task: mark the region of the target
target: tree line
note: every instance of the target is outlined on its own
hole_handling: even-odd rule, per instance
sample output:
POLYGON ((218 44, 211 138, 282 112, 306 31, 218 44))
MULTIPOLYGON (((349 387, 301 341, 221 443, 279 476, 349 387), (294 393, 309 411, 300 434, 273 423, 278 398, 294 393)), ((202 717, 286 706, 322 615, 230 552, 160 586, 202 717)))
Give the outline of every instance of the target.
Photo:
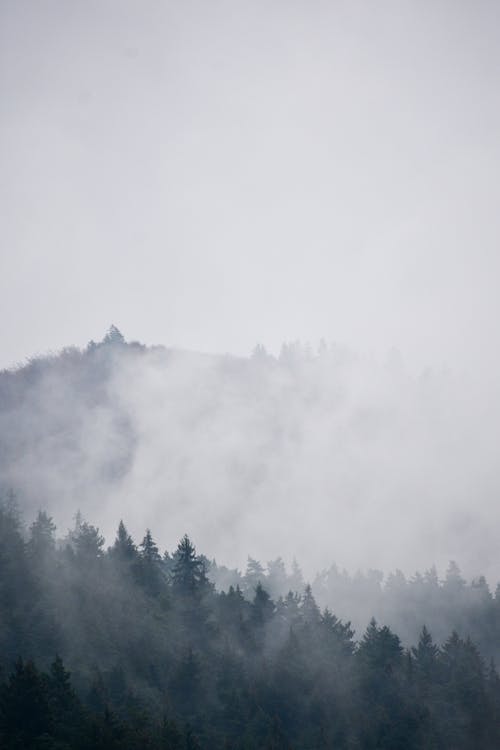
MULTIPOLYGON (((321 748, 485 750, 500 748, 500 681, 494 665, 465 633, 451 632, 437 644, 425 623, 413 645, 404 645, 390 625, 371 619, 357 638, 350 621, 338 617, 330 607, 320 607, 310 585, 278 595, 268 590, 269 574, 218 591, 210 577, 210 565, 185 534, 173 554, 161 554, 150 530, 138 545, 120 521, 114 542, 108 549, 98 529, 78 515, 73 529, 62 539, 57 539, 54 521, 42 510, 27 530, 13 501, 8 499, 0 506, 0 746, 6 750, 155 749, 313 750, 321 748)), ((491 624, 492 637, 498 637, 498 621, 491 624)))

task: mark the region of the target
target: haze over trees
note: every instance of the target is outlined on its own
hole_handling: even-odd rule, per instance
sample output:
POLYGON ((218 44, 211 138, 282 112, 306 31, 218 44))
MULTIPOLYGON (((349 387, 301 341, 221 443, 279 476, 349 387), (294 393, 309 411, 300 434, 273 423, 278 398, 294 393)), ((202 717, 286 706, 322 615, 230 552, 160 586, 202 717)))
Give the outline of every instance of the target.
POLYGON ((409 375, 396 352, 383 364, 323 342, 316 352, 300 343, 286 344, 277 358, 258 345, 250 358, 220 357, 128 343, 114 325, 100 342, 35 359, 0 376, 0 746, 10 750, 150 749, 155 750, 282 750, 350 749, 495 750, 500 744, 500 682, 495 665, 500 659, 500 597, 492 443, 496 427, 479 419, 482 396, 468 381, 443 374, 409 375))
POLYGON ((500 2, 447 0, 215 0, 0 0, 0 750, 500 750, 500 337, 500 2))
MULTIPOLYGON (((0 745, 7 750, 94 750, 125 749, 183 750, 229 748, 248 750, 347 748, 494 750, 500 745, 500 681, 494 664, 466 632, 455 629, 437 642, 425 623, 413 644, 404 644, 392 628, 371 618, 359 633, 333 610, 319 605, 310 586, 271 596, 267 588, 280 570, 280 587, 301 578, 297 564, 289 577, 278 560, 266 571, 253 559, 237 584, 219 592, 210 578, 225 572, 199 554, 186 533, 172 552, 161 553, 153 530, 148 530, 138 545, 120 520, 114 541, 107 549, 99 529, 78 514, 69 533, 58 538, 52 518, 41 510, 27 528, 11 495, 0 503, 0 745)), ((443 584, 436 584, 433 604, 453 622, 478 586, 467 586, 452 565, 443 584), (462 589, 469 593, 461 599, 457 592, 462 589)), ((490 596, 487 585, 481 582, 482 598, 476 600, 475 625, 488 636, 490 648, 500 643, 500 596, 490 596)), ((414 620, 423 617, 412 581, 401 599, 414 597, 414 620)))
MULTIPOLYGON (((500 521, 497 446, 500 441, 500 398, 464 377, 442 372, 409 373, 397 351, 380 360, 325 342, 316 347, 287 342, 275 357, 260 344, 249 358, 209 355, 130 343, 114 326, 100 342, 91 342, 85 350, 69 348, 57 354, 35 358, 19 368, 0 373, 0 482, 4 491, 14 490, 21 507, 31 514, 43 506, 62 528, 70 525, 77 508, 98 523, 106 539, 113 535, 116 518, 126 516, 130 530, 138 539, 150 525, 171 548, 176 542, 174 529, 189 529, 209 556, 244 569, 247 555, 266 563, 279 553, 288 567, 296 556, 310 579, 334 563, 350 571, 375 569, 387 572, 400 568, 407 578, 436 564, 443 573, 450 560, 457 560, 469 580, 484 575, 492 586, 500 576, 496 529, 500 521)), ((278 581, 281 574, 278 566, 270 576, 278 581)), ((322 588, 333 586, 334 571, 322 588)))

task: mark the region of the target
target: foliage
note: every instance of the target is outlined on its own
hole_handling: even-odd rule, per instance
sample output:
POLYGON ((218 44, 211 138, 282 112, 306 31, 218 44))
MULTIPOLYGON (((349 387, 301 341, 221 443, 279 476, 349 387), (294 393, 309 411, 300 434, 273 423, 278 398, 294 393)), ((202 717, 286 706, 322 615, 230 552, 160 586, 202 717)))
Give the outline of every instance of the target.
MULTIPOLYGON (((56 541, 53 521, 42 511, 26 532, 11 499, 0 507, 0 746, 6 750, 136 750, 191 750, 352 749, 492 750, 500 747, 500 681, 493 663, 485 666, 481 652, 467 635, 451 632, 439 646, 424 626, 415 646, 407 650, 391 627, 372 619, 357 642, 351 624, 317 603, 312 586, 282 595, 267 591, 265 570, 256 560, 249 560, 248 578, 219 592, 208 580, 207 567, 214 571, 185 534, 173 555, 161 555, 149 529, 138 547, 121 521, 114 544, 106 552, 100 531, 78 515, 74 529, 64 541, 56 541)), ((500 601, 488 595, 484 580, 469 587, 453 565, 442 586, 432 574, 417 586, 433 586, 434 596, 452 600, 473 589, 488 619, 488 630, 498 642, 500 601)), ((279 557, 268 566, 270 583, 279 590, 287 576, 279 557)), ((389 596, 397 589, 403 598, 409 584, 398 575, 389 587, 389 596)), ((302 580, 297 565, 291 575, 302 580)))

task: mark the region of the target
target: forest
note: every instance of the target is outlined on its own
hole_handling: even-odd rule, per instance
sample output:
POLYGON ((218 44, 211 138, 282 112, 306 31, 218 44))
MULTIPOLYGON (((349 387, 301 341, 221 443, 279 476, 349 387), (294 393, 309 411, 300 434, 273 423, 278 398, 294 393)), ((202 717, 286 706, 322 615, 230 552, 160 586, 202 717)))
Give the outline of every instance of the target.
POLYGON ((192 541, 184 534, 176 549, 162 554, 150 529, 138 545, 120 520, 114 541, 107 549, 99 529, 77 514, 73 528, 61 538, 51 517, 43 510, 26 526, 12 494, 4 496, 0 511, 0 744, 6 750, 140 750, 216 750, 313 750, 323 748, 495 750, 500 746, 500 681, 490 650, 500 642, 500 595, 491 596, 485 580, 466 585, 455 565, 451 565, 444 583, 427 574, 407 582, 395 574, 378 595, 388 597, 412 620, 408 630, 420 629, 414 643, 405 642, 391 626, 370 617, 360 632, 335 612, 334 571, 316 581, 332 592, 331 606, 321 608, 298 566, 280 582, 281 593, 276 586, 276 572, 249 558, 246 574, 228 571, 198 554, 192 541), (442 640, 435 640, 421 598, 427 589, 432 590, 432 602, 451 629, 442 640), (472 621, 487 647, 481 648, 466 629, 472 621), (222 578, 239 575, 239 580, 223 588, 222 578))
POLYGON ((500 750, 500 337, 500 0, 49 0, 0 0, 0 750, 500 750))

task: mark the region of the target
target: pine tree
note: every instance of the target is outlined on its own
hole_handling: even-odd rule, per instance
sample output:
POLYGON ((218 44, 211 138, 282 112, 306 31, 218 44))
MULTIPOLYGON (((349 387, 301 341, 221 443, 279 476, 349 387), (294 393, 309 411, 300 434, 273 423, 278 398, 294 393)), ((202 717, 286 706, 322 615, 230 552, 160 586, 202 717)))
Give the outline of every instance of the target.
POLYGON ((162 559, 157 546, 154 541, 151 532, 147 528, 145 536, 140 544, 139 561, 139 577, 140 581, 146 590, 153 596, 158 596, 165 582, 162 567, 162 559))
POLYGON ((301 611, 304 622, 308 625, 313 626, 317 625, 320 620, 320 611, 313 595, 311 585, 307 584, 302 598, 301 607, 301 611))
POLYGON ((264 626, 271 618, 274 612, 274 604, 269 594, 263 587, 259 581, 255 590, 255 594, 252 606, 252 620, 256 626, 264 626))
POLYGON ((341 657, 348 657, 352 655, 354 651, 354 641, 353 643, 354 632, 349 621, 345 623, 339 619, 326 607, 321 616, 321 625, 324 641, 324 645, 329 649, 333 650, 334 654, 341 657))
POLYGON ((68 538, 77 559, 88 564, 100 559, 103 555, 104 538, 100 533, 99 529, 83 520, 79 511, 75 518, 75 527, 69 534, 68 538))
POLYGON ((112 324, 108 330, 103 340, 103 344, 114 345, 122 345, 126 343, 124 337, 118 328, 113 324, 112 324))
POLYGON ((455 561, 450 561, 446 574, 443 589, 452 595, 457 595, 465 588, 465 581, 463 578, 459 567, 455 561))
POLYGON ((420 635, 417 647, 412 647, 411 652, 413 656, 415 669, 417 677, 422 686, 427 685, 436 676, 438 665, 438 659, 439 649, 433 642, 432 637, 424 624, 420 635))
POLYGON ((115 541, 113 546, 110 550, 111 557, 123 562, 130 562, 137 557, 137 549, 122 520, 120 520, 115 541))
POLYGON ((379 628, 375 619, 372 618, 359 645, 357 653, 359 659, 369 670, 382 672, 388 674, 392 673, 401 663, 402 655, 403 651, 399 637, 395 634, 386 626, 379 628))
POLYGON ((44 681, 32 661, 25 662, 20 658, 15 665, 14 670, 2 692, 1 709, 2 734, 6 740, 7 747, 18 748, 25 750, 36 747, 38 740, 43 735, 51 733, 52 725, 48 696, 44 681))
POLYGON ((484 735, 487 730, 486 718, 487 712, 485 668, 477 649, 470 639, 462 640, 455 630, 441 648, 440 659, 443 695, 449 706, 444 719, 446 731, 453 747, 485 747, 484 735))
POLYGON ((187 534, 180 541, 174 556, 175 560, 172 576, 172 582, 175 590, 184 595, 194 595, 200 593, 208 587, 208 580, 206 576, 205 567, 202 560, 196 555, 196 551, 187 534))
POLYGON ((9 495, 4 502, 0 501, 0 660, 13 660, 19 656, 32 653, 34 633, 39 631, 44 619, 37 610, 38 599, 40 594, 38 580, 35 573, 36 567, 28 556, 18 509, 13 495, 9 495))
POLYGON ((65 668, 61 658, 57 655, 50 667, 49 673, 46 677, 46 687, 49 707, 56 734, 62 738, 69 740, 77 731, 82 721, 82 717, 80 705, 76 695, 71 685, 71 675, 65 668))
POLYGON ((248 558, 245 576, 245 587, 248 594, 253 594, 258 584, 262 582, 265 578, 264 568, 259 561, 254 559, 249 556, 248 558))
POLYGON ((161 561, 161 557, 157 546, 154 541, 150 530, 148 528, 144 537, 140 545, 140 557, 149 564, 159 564, 161 561))
POLYGON ((39 563, 43 563, 54 554, 56 545, 55 538, 56 527, 51 518, 43 511, 39 511, 36 519, 32 524, 30 528, 30 536, 28 544, 28 549, 31 559, 39 563))

